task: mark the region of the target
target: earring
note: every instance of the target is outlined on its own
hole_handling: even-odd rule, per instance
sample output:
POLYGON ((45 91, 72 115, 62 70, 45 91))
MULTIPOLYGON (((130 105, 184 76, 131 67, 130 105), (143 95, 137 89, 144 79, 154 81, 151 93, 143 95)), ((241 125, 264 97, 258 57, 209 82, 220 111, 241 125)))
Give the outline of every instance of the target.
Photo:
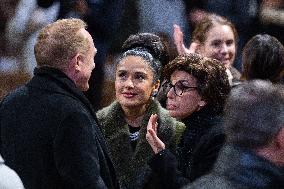
POLYGON ((156 91, 155 89, 152 93, 152 97, 156 97, 158 93, 157 89, 156 91))
POLYGON ((79 69, 75 68, 75 73, 79 73, 79 69))

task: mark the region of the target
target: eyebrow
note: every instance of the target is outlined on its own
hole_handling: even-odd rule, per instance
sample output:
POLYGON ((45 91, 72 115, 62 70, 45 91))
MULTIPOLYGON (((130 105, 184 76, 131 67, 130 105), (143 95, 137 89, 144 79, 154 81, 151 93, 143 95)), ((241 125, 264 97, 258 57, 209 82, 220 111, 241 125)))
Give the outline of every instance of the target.
POLYGON ((212 42, 222 42, 222 40, 218 39, 213 39, 212 42))
MULTIPOLYGON (((147 75, 147 73, 140 71, 135 71, 134 74, 142 74, 147 75)), ((118 69, 117 72, 130 72, 128 70, 122 69, 118 69)))
POLYGON ((177 81, 176 82, 176 83, 181 82, 181 83, 185 82, 189 83, 189 81, 187 80, 179 80, 177 81))
POLYGON ((135 74, 139 74, 148 75, 147 73, 138 71, 133 73, 135 74))
POLYGON ((193 86, 196 87, 187 80, 179 80, 175 83, 179 83, 177 82, 181 83, 184 87, 191 87, 193 86))
POLYGON ((116 72, 126 72, 126 70, 119 70, 116 72))
POLYGON ((229 39, 225 41, 233 42, 236 40, 233 39, 229 39))

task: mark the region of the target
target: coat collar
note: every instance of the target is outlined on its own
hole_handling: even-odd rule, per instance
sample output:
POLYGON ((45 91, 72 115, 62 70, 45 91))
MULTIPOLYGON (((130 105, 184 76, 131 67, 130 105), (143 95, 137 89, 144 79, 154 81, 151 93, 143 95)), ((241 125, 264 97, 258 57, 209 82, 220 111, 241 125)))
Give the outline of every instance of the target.
POLYGON ((198 111, 192 113, 191 115, 181 121, 183 122, 188 126, 190 126, 186 128, 191 129, 203 129, 207 130, 209 129, 208 127, 214 126, 214 125, 222 120, 220 114, 216 113, 215 112, 212 107, 208 106, 205 106, 205 107, 198 111))
POLYGON ((182 143, 179 144, 184 146, 186 149, 190 149, 192 150, 199 140, 200 137, 209 132, 211 128, 216 127, 221 127, 222 119, 223 118, 216 113, 214 113, 210 107, 205 107, 199 111, 193 113, 182 121, 183 122, 185 123, 186 127, 185 131, 184 131, 182 139, 182 143))
POLYGON ((151 172, 149 167, 147 164, 148 161, 154 154, 151 148, 146 139, 147 125, 149 119, 152 114, 157 113, 159 117, 159 121, 158 135, 160 139, 166 143, 166 146, 173 146, 172 143, 174 139, 175 120, 169 116, 168 112, 160 106, 159 102, 151 101, 146 113, 145 114, 141 126, 139 137, 135 151, 132 150, 129 137, 129 129, 127 124, 124 118, 124 114, 122 109, 118 102, 114 102, 109 106, 97 112, 97 116, 103 128, 104 133, 111 150, 112 157, 120 179, 125 184, 130 188, 135 188, 135 185, 143 185, 149 176, 151 172))
POLYGON ((219 158, 215 166, 214 172, 218 174, 219 173, 239 184, 247 186, 250 188, 278 188, 278 186, 284 187, 284 167, 278 167, 262 157, 258 156, 254 151, 232 145, 227 145, 221 150, 219 158))
POLYGON ((82 91, 81 91, 77 88, 75 84, 66 74, 59 70, 54 68, 48 67, 42 67, 40 68, 35 68, 34 72, 34 76, 30 82, 26 85, 33 87, 47 91, 49 91, 55 93, 66 95, 70 97, 74 98, 82 102, 89 110, 94 116, 96 114, 95 113, 91 104, 87 98, 85 96, 82 91))
MULTIPOLYGON (((85 96, 82 91, 81 91, 77 88, 75 84, 66 74, 59 70, 54 68, 48 67, 43 67, 39 68, 35 68, 34 72, 34 76, 31 81, 27 84, 28 87, 35 88, 49 92, 54 93, 56 93, 68 96, 76 100, 76 101, 80 101, 89 111, 97 124, 99 124, 94 110, 92 105, 88 99, 85 96)), ((104 150, 108 153, 108 149, 106 146, 104 137, 100 129, 102 127, 95 127, 93 128, 97 130, 97 135, 101 144, 102 145, 104 150)))

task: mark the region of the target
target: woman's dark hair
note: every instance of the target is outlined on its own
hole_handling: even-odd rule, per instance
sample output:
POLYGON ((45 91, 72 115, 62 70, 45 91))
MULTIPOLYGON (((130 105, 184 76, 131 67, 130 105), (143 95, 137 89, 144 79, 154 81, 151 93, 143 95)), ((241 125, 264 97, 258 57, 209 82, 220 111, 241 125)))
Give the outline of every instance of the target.
POLYGON ((167 65, 164 69, 164 77, 169 81, 172 73, 177 70, 186 72, 193 76, 197 79, 197 85, 198 89, 197 90, 201 97, 207 102, 206 106, 210 106, 214 112, 219 113, 223 111, 224 104, 227 97, 230 91, 230 87, 227 75, 226 74, 226 68, 217 60, 203 57, 197 54, 190 54, 186 55, 181 55, 176 58, 167 65))
POLYGON ((152 33, 136 33, 138 34, 130 35, 129 38, 123 43, 122 48, 122 52, 124 52, 128 50, 133 49, 137 47, 141 47, 147 49, 148 52, 156 59, 160 61, 162 65, 166 65, 167 64, 169 60, 169 56, 167 51, 165 45, 159 36, 152 33))
POLYGON ((125 51, 127 52, 122 53, 118 60, 118 63, 123 59, 129 56, 137 56, 142 58, 147 62, 154 74, 153 74, 154 76, 153 81, 154 83, 159 80, 161 74, 161 70, 162 70, 161 64, 158 60, 153 57, 151 53, 149 53, 147 49, 141 47, 137 47, 132 49, 125 51))
POLYGON ((243 68, 242 78, 245 80, 260 79, 269 80, 275 83, 280 82, 284 73, 284 48, 282 44, 274 37, 267 34, 260 34, 251 38, 244 47, 242 56, 243 68))
POLYGON ((143 58, 149 65, 152 69, 154 73, 154 82, 158 80, 160 77, 161 73, 162 65, 166 64, 168 60, 168 54, 166 50, 165 46, 159 36, 156 35, 151 33, 138 33, 134 35, 130 35, 128 39, 123 43, 122 48, 122 53, 118 60, 118 62, 127 56, 138 56, 143 58))

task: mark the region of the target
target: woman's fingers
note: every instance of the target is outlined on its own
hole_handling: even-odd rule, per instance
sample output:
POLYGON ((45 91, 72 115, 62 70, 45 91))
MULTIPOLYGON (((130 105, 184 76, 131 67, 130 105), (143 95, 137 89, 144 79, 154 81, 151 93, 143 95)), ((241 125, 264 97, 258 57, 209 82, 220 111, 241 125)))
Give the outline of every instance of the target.
POLYGON ((158 126, 157 122, 158 118, 157 114, 152 114, 150 117, 149 122, 148 120, 147 130, 149 129, 153 129, 156 133, 157 129, 157 124, 158 126))
POLYGON ((154 152, 154 153, 158 153, 162 150, 165 149, 165 145, 159 138, 156 133, 153 129, 149 129, 147 133, 146 138, 148 142, 151 146, 154 152))
POLYGON ((161 141, 157 135, 158 119, 158 118, 157 114, 152 114, 148 122, 147 128, 147 132, 146 137, 147 140, 154 152, 155 153, 157 153, 164 149, 165 149, 165 144, 161 141))

